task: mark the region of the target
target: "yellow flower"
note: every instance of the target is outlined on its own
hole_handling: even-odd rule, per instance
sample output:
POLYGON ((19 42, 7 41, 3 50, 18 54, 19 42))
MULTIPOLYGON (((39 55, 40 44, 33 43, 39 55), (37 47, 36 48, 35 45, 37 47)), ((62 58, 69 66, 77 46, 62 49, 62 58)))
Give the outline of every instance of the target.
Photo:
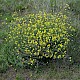
POLYGON ((36 52, 33 54, 36 55, 36 52))
POLYGON ((17 42, 19 41, 15 41, 15 44, 19 43, 17 42))
POLYGON ((18 44, 18 47, 20 47, 20 44, 18 44))
POLYGON ((59 54, 57 58, 61 58, 61 54, 60 56, 59 54))
POLYGON ((54 59, 56 59, 56 55, 54 55, 54 59))
POLYGON ((30 24, 27 25, 30 26, 30 24))
POLYGON ((50 44, 48 44, 47 47, 50 47, 50 44))
POLYGON ((7 17, 6 20, 8 20, 7 17))
POLYGON ((56 40, 57 37, 56 36, 52 36, 52 39, 53 41, 56 40))
POLYGON ((58 45, 62 48, 64 46, 61 44, 58 45))

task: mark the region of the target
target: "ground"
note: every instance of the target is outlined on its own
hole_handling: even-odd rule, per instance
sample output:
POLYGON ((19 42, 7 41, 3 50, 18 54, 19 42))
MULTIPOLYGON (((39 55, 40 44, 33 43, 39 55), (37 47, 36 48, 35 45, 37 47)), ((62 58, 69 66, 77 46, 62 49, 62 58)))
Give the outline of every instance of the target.
POLYGON ((12 68, 12 67, 7 70, 8 71, 4 73, 0 73, 0 80, 80 80, 80 65, 73 65, 69 67, 70 66, 65 66, 65 65, 58 67, 57 67, 53 65, 54 66, 47 65, 49 66, 44 66, 43 68, 43 66, 39 68, 38 69, 38 70, 23 69, 20 69, 16 71, 16 70, 12 68))

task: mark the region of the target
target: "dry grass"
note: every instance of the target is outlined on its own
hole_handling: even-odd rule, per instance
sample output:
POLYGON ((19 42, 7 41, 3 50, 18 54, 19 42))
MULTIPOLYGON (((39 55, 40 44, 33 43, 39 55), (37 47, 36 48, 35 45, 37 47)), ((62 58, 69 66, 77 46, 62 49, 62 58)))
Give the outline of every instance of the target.
POLYGON ((36 71, 36 70, 23 69, 15 71, 13 68, 11 68, 5 73, 0 73, 0 80, 80 80, 80 65, 74 65, 70 67, 68 66, 63 66, 57 67, 53 65, 49 66, 51 65, 47 66, 44 66, 43 68, 43 66, 36 71))

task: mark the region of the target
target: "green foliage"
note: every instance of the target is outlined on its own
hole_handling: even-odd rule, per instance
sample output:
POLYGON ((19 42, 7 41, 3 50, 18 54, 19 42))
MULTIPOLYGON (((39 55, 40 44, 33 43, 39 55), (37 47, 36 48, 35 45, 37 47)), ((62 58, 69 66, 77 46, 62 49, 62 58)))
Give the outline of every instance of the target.
POLYGON ((71 9, 69 10, 71 10, 76 14, 80 14, 80 0, 76 0, 78 1, 73 1, 70 3, 69 4, 69 5, 71 9))
MULTIPOLYGON (((0 29, 0 41, 1 41, 1 39, 4 39, 7 33, 6 30, 2 30, 0 29)), ((2 40, 3 41, 3 40, 2 40)), ((0 43, 1 43, 1 42, 0 43)))
POLYGON ((49 58, 55 59, 57 58, 61 59, 59 58, 64 58, 64 57, 66 53, 67 45, 69 42, 69 38, 67 38, 71 35, 68 34, 68 31, 76 31, 66 22, 67 20, 67 16, 62 14, 61 12, 57 14, 51 15, 53 14, 47 13, 43 13, 41 12, 37 14, 31 14, 23 16, 25 17, 21 17, 15 16, 18 14, 16 13, 15 13, 11 16, 14 18, 8 26, 9 30, 6 38, 5 39, 7 44, 9 44, 5 47, 9 49, 5 49, 7 50, 8 59, 10 59, 9 62, 13 65, 23 66, 25 64, 29 65, 33 65, 38 62, 36 61, 39 60, 40 60, 44 58, 47 60, 49 58), (11 55, 11 59, 10 57, 11 55))
POLYGON ((17 12, 21 11, 21 12, 25 11, 26 8, 26 12, 28 9, 28 11, 33 9, 33 7, 30 7, 33 5, 32 0, 15 0, 17 1, 13 0, 14 1, 8 0, 0 0, 0 13, 2 13, 6 12, 11 13, 15 11, 19 11, 17 12))
POLYGON ((8 67, 8 62, 6 60, 3 56, 4 55, 0 55, 0 72, 4 72, 8 69, 9 65, 8 67))
POLYGON ((80 63, 80 33, 79 29, 76 29, 76 30, 75 34, 73 31, 72 35, 74 36, 70 36, 70 40, 71 40, 68 46, 68 56, 69 54, 72 58, 72 63, 80 63))
POLYGON ((22 75, 17 75, 16 78, 16 80, 25 80, 22 75))
MULTIPOLYGON (((8 68, 9 66, 6 55, 3 52, 4 52, 4 48, 2 48, 0 47, 0 72, 5 72, 8 68)), ((1 46, 1 45, 0 45, 1 46)))

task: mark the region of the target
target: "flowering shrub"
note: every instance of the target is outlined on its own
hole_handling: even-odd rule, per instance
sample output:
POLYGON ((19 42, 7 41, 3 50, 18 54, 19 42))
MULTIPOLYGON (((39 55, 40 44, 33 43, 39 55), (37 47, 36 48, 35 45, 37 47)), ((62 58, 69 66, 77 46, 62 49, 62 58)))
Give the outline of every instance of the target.
MULTIPOLYGON (((67 46, 69 42, 69 38, 68 38, 69 36, 68 31, 75 30, 70 26, 71 25, 67 23, 67 16, 62 14, 61 12, 57 14, 51 15, 53 14, 47 13, 43 13, 41 12, 37 14, 30 14, 23 16, 25 17, 20 17, 16 16, 16 12, 14 15, 13 13, 13 18, 14 18, 9 25, 9 31, 6 38, 5 37, 6 42, 12 46, 11 53, 12 54, 16 55, 16 62, 18 58, 19 62, 24 65, 25 64, 32 65, 37 62, 38 58, 39 60, 45 57, 46 59, 49 58, 55 59, 58 58, 65 58, 63 57, 67 54, 66 53, 67 46)), ((16 64, 18 63, 17 61, 16 64)))

